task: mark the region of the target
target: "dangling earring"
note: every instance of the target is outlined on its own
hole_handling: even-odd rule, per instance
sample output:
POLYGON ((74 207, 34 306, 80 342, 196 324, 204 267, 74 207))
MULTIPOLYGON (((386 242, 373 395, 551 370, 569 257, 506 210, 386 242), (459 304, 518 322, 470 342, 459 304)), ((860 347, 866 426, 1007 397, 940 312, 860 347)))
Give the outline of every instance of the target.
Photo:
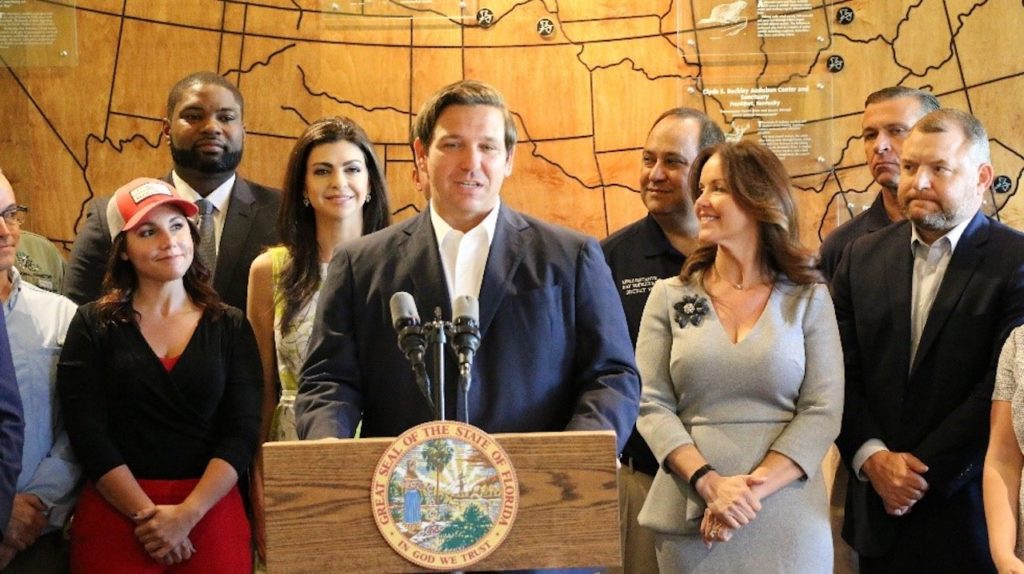
POLYGON ((308 207, 310 206, 310 202, 308 197, 303 197, 302 204, 303 202, 304 207, 308 207))
POLYGON ((368 203, 371 202, 372 198, 372 194, 368 192, 364 203, 368 203))

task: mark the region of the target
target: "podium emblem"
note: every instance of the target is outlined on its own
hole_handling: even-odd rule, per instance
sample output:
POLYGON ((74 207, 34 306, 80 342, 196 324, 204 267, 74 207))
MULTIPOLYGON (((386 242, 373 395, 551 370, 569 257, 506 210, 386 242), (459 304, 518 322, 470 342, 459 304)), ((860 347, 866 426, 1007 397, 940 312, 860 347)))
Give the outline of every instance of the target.
POLYGON ((475 426, 453 421, 434 421, 411 428, 396 439, 381 457, 375 469, 371 489, 371 505, 374 519, 382 536, 397 553, 416 565, 433 570, 463 570, 485 558, 500 546, 510 531, 518 510, 519 488, 514 468, 507 454, 491 436, 475 426))

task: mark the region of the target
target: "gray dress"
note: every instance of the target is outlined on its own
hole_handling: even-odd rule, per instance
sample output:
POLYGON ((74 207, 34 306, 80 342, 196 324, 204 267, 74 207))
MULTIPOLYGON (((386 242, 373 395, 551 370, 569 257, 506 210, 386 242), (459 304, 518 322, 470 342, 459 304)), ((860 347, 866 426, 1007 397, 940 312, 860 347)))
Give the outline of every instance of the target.
MULTIPOLYGON (((1013 331, 1004 344, 999 360, 994 389, 993 400, 1009 401, 1011 406, 1012 421, 1015 435, 1022 452, 1024 452, 1024 383, 1024 348, 1024 327, 1018 327, 1013 331)), ((1017 542, 1014 550, 1017 557, 1024 560, 1024 528, 1020 527, 1021 519, 1024 514, 1024 470, 1022 470, 1021 488, 1018 495, 1017 530, 1017 542)))
POLYGON ((757 323, 745 338, 734 345, 719 321, 698 276, 684 285, 678 277, 657 282, 645 307, 637 348, 637 361, 643 384, 638 428, 662 464, 670 451, 692 443, 723 476, 750 473, 771 449, 788 457, 804 471, 807 480, 797 480, 765 499, 755 521, 737 531, 729 542, 717 544, 706 550, 698 534, 705 503, 682 478, 660 469, 638 520, 658 533, 658 557, 662 573, 832 573, 832 543, 824 479, 819 471, 822 458, 839 432, 843 397, 843 369, 842 352, 832 302, 824 285, 800 286, 778 280, 757 323), (707 306, 699 326, 690 320, 700 314, 701 300, 707 306))

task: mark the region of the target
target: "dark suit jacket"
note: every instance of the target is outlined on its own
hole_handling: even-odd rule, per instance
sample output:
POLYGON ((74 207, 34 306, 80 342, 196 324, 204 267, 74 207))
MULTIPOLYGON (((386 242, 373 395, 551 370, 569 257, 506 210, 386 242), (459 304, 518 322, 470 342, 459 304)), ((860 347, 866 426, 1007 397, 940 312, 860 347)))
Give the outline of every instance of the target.
MULTIPOLYGON (((265 248, 278 242, 276 219, 281 199, 279 191, 245 180, 238 176, 232 189, 230 202, 220 240, 213 286, 224 302, 245 311, 246 305, 248 276, 251 263, 265 248)), ((97 198, 92 202, 84 226, 79 232, 74 243, 64 279, 63 294, 79 305, 95 300, 101 295, 103 280, 111 248, 111 242, 106 216, 108 198, 97 198)), ((163 178, 170 183, 170 177, 163 178)))
POLYGON ((867 211, 859 214, 834 230, 826 237, 820 248, 820 269, 827 281, 831 281, 835 274, 846 246, 860 236, 876 231, 892 224, 885 210, 882 193, 887 193, 883 190, 877 195, 875 200, 867 211))
POLYGON ((20 394, 17 384, 7 331, 4 320, 4 308, 0 305, 0 329, 0 537, 9 523, 17 481, 21 468, 24 424, 20 394))
MULTIPOLYGON (((846 398, 842 428, 837 442, 847 464, 867 439, 880 438, 892 451, 910 452, 930 467, 924 476, 931 488, 910 514, 898 519, 885 514, 880 498, 869 483, 861 481, 851 474, 843 536, 865 557, 889 554, 899 534, 901 548, 914 544, 917 522, 928 516, 932 532, 947 528, 946 537, 956 532, 963 551, 972 543, 987 544, 980 495, 980 475, 987 442, 990 404, 998 356, 1004 340, 1012 328, 1024 322, 1024 236, 978 212, 970 222, 955 249, 924 328, 914 363, 910 364, 912 274, 911 223, 901 222, 858 239, 846 248, 832 287, 845 358, 846 398)), ((949 571, 949 565, 935 565, 935 571, 949 571)), ((921 571, 934 571, 924 564, 921 571)))
MULTIPOLYGON (((620 449, 630 433, 638 412, 639 382, 622 307, 597 241, 535 219, 501 206, 480 292, 481 345, 474 362, 469 400, 470 422, 491 433, 615 429, 620 449)), ((296 404, 298 432, 303 439, 352 436, 362 413, 362 436, 395 436, 413 426, 431 420, 433 413, 415 385, 409 363, 399 350, 389 311, 389 298, 400 290, 412 294, 425 321, 438 306, 446 319, 451 317, 450 300, 428 211, 405 222, 352 242, 335 254, 326 276, 296 404)), ((455 412, 456 390, 453 383, 447 386, 448 417, 463 420, 463 411, 455 412)), ((450 352, 445 366, 453 367, 454 359, 450 352)), ((447 380, 455 382, 453 368, 447 380)))

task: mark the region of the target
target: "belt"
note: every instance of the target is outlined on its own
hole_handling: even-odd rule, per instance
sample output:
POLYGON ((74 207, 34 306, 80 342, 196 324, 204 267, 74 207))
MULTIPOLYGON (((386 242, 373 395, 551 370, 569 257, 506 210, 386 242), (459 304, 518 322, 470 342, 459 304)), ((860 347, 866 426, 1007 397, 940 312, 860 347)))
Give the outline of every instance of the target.
POLYGON ((659 468, 658 463, 653 463, 624 454, 620 454, 619 459, 623 466, 627 467, 635 471, 643 473, 653 477, 655 476, 659 468))

